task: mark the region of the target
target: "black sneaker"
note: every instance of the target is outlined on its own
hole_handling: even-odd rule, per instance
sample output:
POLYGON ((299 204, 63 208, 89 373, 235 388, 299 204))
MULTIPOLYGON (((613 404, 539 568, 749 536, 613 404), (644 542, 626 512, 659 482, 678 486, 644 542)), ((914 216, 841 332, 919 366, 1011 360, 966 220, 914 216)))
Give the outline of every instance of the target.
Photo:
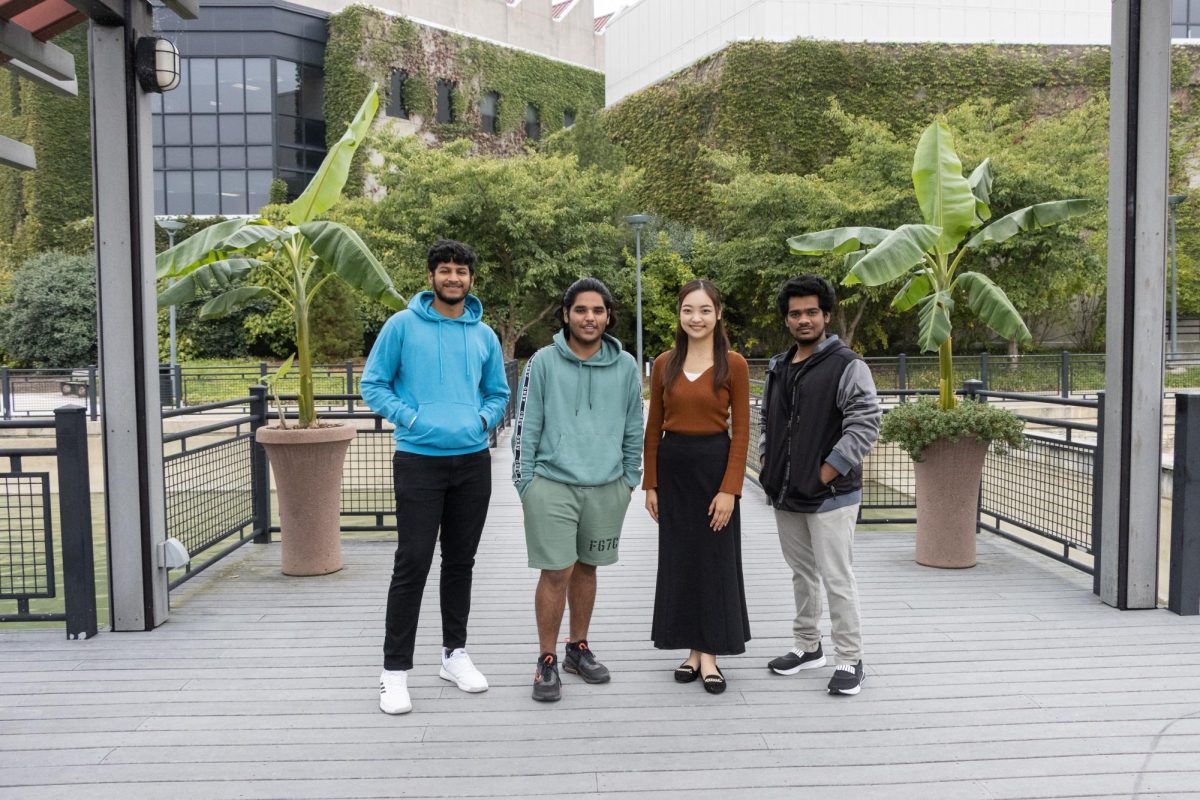
POLYGON ((554 653, 543 653, 538 660, 534 679, 532 696, 535 700, 545 702, 555 702, 561 698, 561 682, 557 667, 557 659, 554 653))
POLYGON ((855 664, 841 664, 837 666, 827 688, 829 695, 855 695, 859 693, 862 685, 865 681, 865 673, 861 659, 855 664))
POLYGON ((780 675, 791 675, 803 670, 819 668, 825 666, 826 660, 819 643, 818 648, 812 652, 807 652, 794 648, 782 656, 771 660, 768 664, 769 669, 773 672, 780 675))
POLYGON ((590 649, 586 640, 581 640, 577 642, 568 642, 566 646, 566 652, 562 667, 566 672, 579 675, 586 683, 595 684, 608 682, 611 676, 609 670, 595 658, 594 654, 590 649))

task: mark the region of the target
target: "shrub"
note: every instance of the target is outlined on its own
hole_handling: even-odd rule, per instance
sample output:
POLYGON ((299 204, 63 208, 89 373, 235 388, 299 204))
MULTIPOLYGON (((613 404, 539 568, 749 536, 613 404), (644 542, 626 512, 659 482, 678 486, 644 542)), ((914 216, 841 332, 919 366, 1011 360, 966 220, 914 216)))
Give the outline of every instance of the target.
POLYGON ((1023 423, 1015 414, 996 406, 969 400, 959 402, 953 409, 943 410, 934 398, 921 398, 915 402, 899 404, 885 413, 881 428, 881 442, 894 443, 915 461, 921 461, 926 448, 941 439, 956 441, 965 436, 974 436, 995 445, 997 452, 1006 452, 1007 448, 1024 449, 1023 423))
POLYGON ((92 256, 73 256, 58 252, 48 252, 28 259, 13 275, 11 299, 0 308, 0 347, 14 362, 35 367, 76 367, 96 362, 97 349, 95 262, 92 256))

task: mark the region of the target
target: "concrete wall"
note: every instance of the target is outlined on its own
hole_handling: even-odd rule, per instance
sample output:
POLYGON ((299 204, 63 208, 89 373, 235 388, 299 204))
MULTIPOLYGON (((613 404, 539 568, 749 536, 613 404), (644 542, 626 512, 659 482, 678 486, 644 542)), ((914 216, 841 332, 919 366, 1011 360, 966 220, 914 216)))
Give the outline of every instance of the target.
POLYGON ((580 0, 558 21, 552 20, 550 0, 522 0, 515 6, 510 6, 503 0, 298 0, 303 5, 333 14, 351 5, 365 4, 424 23, 495 42, 600 71, 604 70, 604 37, 596 36, 593 29, 594 0, 580 0))
POLYGON ((1108 44, 1110 36, 1110 0, 838 0, 642 0, 613 19, 606 33, 606 101, 609 105, 684 68, 738 40, 786 41, 801 37, 838 41, 903 42, 1074 44, 1108 44))

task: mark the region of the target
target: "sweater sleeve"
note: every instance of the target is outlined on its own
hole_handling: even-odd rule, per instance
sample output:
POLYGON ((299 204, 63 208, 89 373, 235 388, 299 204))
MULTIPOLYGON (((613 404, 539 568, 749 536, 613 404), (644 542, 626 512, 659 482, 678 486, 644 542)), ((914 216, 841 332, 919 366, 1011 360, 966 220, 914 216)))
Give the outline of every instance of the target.
POLYGON ((384 326, 368 357, 360 383, 362 396, 369 408, 398 427, 411 428, 417 416, 417 411, 402 401, 396 394, 393 383, 401 368, 401 355, 404 337, 403 332, 403 315, 413 313, 405 311, 393 315, 384 326))
POLYGON ((513 453, 512 480, 521 495, 533 480, 537 452, 543 426, 542 379, 540 369, 535 374, 535 364, 540 365, 535 353, 527 362, 519 386, 511 443, 513 453))
POLYGON ((872 376, 865 361, 855 360, 843 372, 838 389, 836 402, 843 415, 842 426, 842 435, 825 460, 841 474, 845 474, 864 461, 877 440, 882 417, 872 376))
POLYGON ((729 353, 730 380, 729 385, 732 422, 732 434, 727 465, 720 490, 740 497, 744 481, 749 437, 749 377, 748 366, 744 358, 737 354, 729 353))
POLYGON ((666 361, 664 355, 659 356, 655 361, 652 368, 648 416, 644 438, 643 477, 642 488, 646 490, 657 488, 657 452, 661 437, 664 411, 663 402, 663 371, 666 361))
POLYGON ((498 337, 487 327, 487 350, 480 387, 482 397, 481 415, 486 421, 485 429, 494 428, 503 419, 508 406, 511 391, 505 373, 504 360, 498 337))

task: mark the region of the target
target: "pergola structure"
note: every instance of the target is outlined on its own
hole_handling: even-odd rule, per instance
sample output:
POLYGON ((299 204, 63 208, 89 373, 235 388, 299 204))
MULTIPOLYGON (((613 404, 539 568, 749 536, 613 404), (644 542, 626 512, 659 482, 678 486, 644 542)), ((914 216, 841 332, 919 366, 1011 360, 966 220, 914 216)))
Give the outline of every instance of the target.
MULTIPOLYGON (((0 0, 0 65, 67 96, 77 94, 74 58, 49 40, 75 25, 88 20, 101 366, 105 390, 103 429, 112 614, 114 630, 148 630, 167 620, 167 570, 162 558, 165 527, 160 408, 158 402, 149 97, 136 78, 135 43, 153 30, 149 0, 0 0)), ((1121 608, 1155 607, 1162 419, 1163 299, 1167 189, 1167 138, 1170 77, 1170 3, 1114 0, 1112 6, 1111 144, 1110 148, 1107 402, 1103 446, 1103 509, 1096 588, 1104 602, 1121 608)), ((27 145, 0 137, 0 164, 27 170, 36 167, 35 153, 27 145)), ((160 0, 183 18, 198 16, 198 0, 160 0)))
MULTIPOLYGON (((77 95, 74 57, 49 40, 85 20, 89 25, 89 58, 100 360, 105 397, 103 420, 104 462, 113 630, 148 630, 165 621, 168 614, 167 570, 162 559, 165 525, 161 411, 158 401, 157 340, 153 231, 153 194, 149 95, 138 80, 137 42, 153 32, 152 5, 146 0, 0 0, 0 64, 57 92, 77 95)), ((36 156, 27 145, 0 137, 0 164, 26 169, 36 168, 36 156)), ((162 0, 181 17, 197 18, 198 0, 162 0)))

